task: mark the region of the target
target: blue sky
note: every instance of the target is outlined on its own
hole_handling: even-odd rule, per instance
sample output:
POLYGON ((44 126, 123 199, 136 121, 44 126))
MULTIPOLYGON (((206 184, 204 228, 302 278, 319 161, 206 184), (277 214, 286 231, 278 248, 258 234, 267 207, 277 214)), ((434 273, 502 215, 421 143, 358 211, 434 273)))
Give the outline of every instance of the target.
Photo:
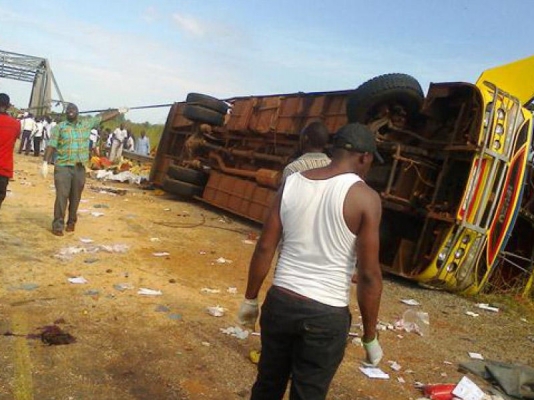
MULTIPOLYGON (((377 75, 395 72, 407 73, 417 78, 426 92, 429 82, 464 81, 474 83, 483 70, 534 54, 531 31, 532 5, 531 0, 447 0, 379 0, 375 1, 343 0, 264 0, 230 1, 208 0, 118 0, 77 2, 64 0, 29 1, 19 2, 0 0, 0 50, 48 58, 64 99, 77 103, 81 110, 152 105, 183 101, 188 92, 200 92, 223 98, 245 95, 341 90, 353 88, 377 75)), ((20 107, 27 106, 32 84, 0 78, 0 90, 10 94, 13 103, 20 107)), ((132 111, 126 116, 137 122, 164 123, 168 108, 132 111)))

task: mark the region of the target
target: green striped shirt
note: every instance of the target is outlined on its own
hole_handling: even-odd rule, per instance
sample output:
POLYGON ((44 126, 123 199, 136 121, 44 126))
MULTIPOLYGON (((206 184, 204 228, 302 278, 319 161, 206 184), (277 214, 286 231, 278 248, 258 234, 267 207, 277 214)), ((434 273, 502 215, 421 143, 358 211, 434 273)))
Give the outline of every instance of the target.
POLYGON ((101 117, 94 117, 76 121, 73 123, 65 120, 54 127, 51 133, 51 138, 48 145, 55 148, 57 153, 57 158, 54 165, 61 166, 73 166, 78 163, 85 164, 89 161, 89 138, 91 129, 98 127, 101 121, 101 117))

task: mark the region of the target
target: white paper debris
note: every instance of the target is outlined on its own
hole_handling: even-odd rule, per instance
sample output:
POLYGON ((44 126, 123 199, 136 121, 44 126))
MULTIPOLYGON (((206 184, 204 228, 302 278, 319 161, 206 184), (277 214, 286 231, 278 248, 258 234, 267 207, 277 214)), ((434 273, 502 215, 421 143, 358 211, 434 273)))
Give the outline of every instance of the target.
POLYGON ((243 340, 249 337, 249 331, 241 328, 237 326, 233 327, 223 328, 219 328, 221 332, 226 334, 237 338, 243 340))
POLYGON ((217 305, 218 306, 208 307, 207 308, 207 312, 211 315, 215 317, 220 317, 224 315, 225 309, 217 305))
POLYGON ((89 282, 83 277, 81 276, 78 277, 68 278, 68 280, 70 283, 77 284, 85 284, 89 282))
POLYGON ((171 254, 167 252, 156 252, 152 253, 153 255, 153 256, 157 257, 161 257, 168 256, 171 254))
POLYGON ((156 290, 145 288, 140 288, 137 293, 137 294, 141 295, 152 296, 157 296, 162 295, 162 292, 160 290, 156 290))
POLYGON ((149 241, 154 242, 160 242, 161 240, 157 237, 153 237, 149 239, 151 240, 149 241))
POLYGON ((95 242, 92 239, 88 238, 80 238, 80 242, 87 244, 95 242))
POLYGON ((469 316, 476 317, 480 316, 478 315, 480 314, 476 313, 470 311, 466 311, 465 314, 469 316))
POLYGON ((388 361, 388 362, 390 366, 393 370, 398 372, 399 371, 400 371, 402 367, 396 362, 394 361, 388 361))
POLYGON ((468 377, 464 376, 457 385, 452 392, 455 396, 461 399, 466 400, 481 400, 484 396, 484 392, 472 381, 468 377))
POLYGON ((399 376, 398 378, 397 376, 397 381, 400 383, 405 383, 405 382, 404 378, 403 378, 399 376))
POLYGON ((372 379, 389 379, 389 375, 381 370, 380 368, 374 367, 359 367, 360 371, 368 377, 372 379))
POLYGON ((484 357, 479 353, 472 352, 468 352, 469 357, 472 359, 484 360, 484 357))
POLYGON ((215 260, 217 263, 222 264, 228 263, 232 263, 232 260, 227 259, 223 257, 220 257, 216 260, 215 260))
POLYGON ((214 289, 205 287, 201 289, 202 294, 203 293, 207 293, 212 294, 220 293, 220 290, 218 289, 214 289))
POLYGON ((104 213, 100 212, 93 211, 95 212, 91 212, 91 215, 95 217, 99 217, 104 215, 104 213))
POLYGON ((242 243, 250 245, 252 245, 256 244, 256 241, 248 239, 244 239, 246 240, 242 240, 242 243))
POLYGON ((237 294, 237 288, 235 287, 228 287, 227 290, 228 293, 231 294, 237 294))
POLYGON ((497 312, 499 311, 499 308, 488 305, 490 304, 484 303, 477 303, 476 305, 477 307, 488 311, 497 312))
POLYGON ((413 306, 417 306, 421 304, 416 300, 414 299, 402 299, 401 302, 405 304, 413 306))

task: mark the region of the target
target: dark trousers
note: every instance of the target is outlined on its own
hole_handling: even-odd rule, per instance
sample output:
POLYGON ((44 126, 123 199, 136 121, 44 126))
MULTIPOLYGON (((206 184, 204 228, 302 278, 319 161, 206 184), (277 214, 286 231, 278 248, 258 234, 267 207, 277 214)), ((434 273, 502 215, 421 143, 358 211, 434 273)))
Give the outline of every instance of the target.
POLYGON ((256 381, 252 389, 251 400, 275 400, 283 398, 289 380, 291 377, 290 400, 314 400, 325 399, 331 382, 343 358, 351 321, 351 317, 348 307, 331 307, 315 301, 288 293, 282 289, 273 286, 269 290, 262 308, 260 323, 261 327, 261 353, 256 381))
POLYGON ((0 208, 6 196, 7 192, 7 187, 9 182, 9 178, 4 176, 0 176, 0 208))
POLYGON ((40 155, 41 144, 42 138, 40 137, 35 137, 33 138, 34 152, 34 156, 36 157, 40 155))
POLYGON ((65 214, 68 206, 68 214, 67 225, 74 226, 77 221, 77 212, 85 182, 85 169, 83 165, 79 164, 75 166, 55 166, 54 171, 54 180, 56 191, 56 196, 54 208, 54 218, 52 228, 55 231, 63 231, 65 223, 65 214))
POLYGON ((31 145, 30 141, 31 131, 25 130, 24 129, 21 136, 20 145, 18 153, 20 154, 24 151, 26 155, 29 154, 31 145))

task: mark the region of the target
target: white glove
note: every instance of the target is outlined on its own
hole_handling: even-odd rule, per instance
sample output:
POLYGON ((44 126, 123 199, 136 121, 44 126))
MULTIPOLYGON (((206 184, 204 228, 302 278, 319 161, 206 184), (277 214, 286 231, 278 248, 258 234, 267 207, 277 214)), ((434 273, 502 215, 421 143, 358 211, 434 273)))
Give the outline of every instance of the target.
POLYGON ((129 110, 129 108, 125 107, 121 107, 123 108, 118 108, 118 111, 120 114, 124 114, 128 112, 129 110))
POLYGON ((245 298, 241 304, 240 308, 238 312, 237 319, 238 323, 242 325, 247 328, 254 330, 255 326, 259 313, 259 309, 257 297, 256 299, 247 299, 245 298))
POLYGON ((44 178, 46 178, 48 173, 48 163, 45 161, 44 161, 41 168, 41 176, 44 178))
POLYGON ((372 341, 368 343, 362 342, 364 349, 366 353, 366 360, 362 363, 367 366, 377 366, 381 360, 383 356, 383 351, 376 336, 372 341))

